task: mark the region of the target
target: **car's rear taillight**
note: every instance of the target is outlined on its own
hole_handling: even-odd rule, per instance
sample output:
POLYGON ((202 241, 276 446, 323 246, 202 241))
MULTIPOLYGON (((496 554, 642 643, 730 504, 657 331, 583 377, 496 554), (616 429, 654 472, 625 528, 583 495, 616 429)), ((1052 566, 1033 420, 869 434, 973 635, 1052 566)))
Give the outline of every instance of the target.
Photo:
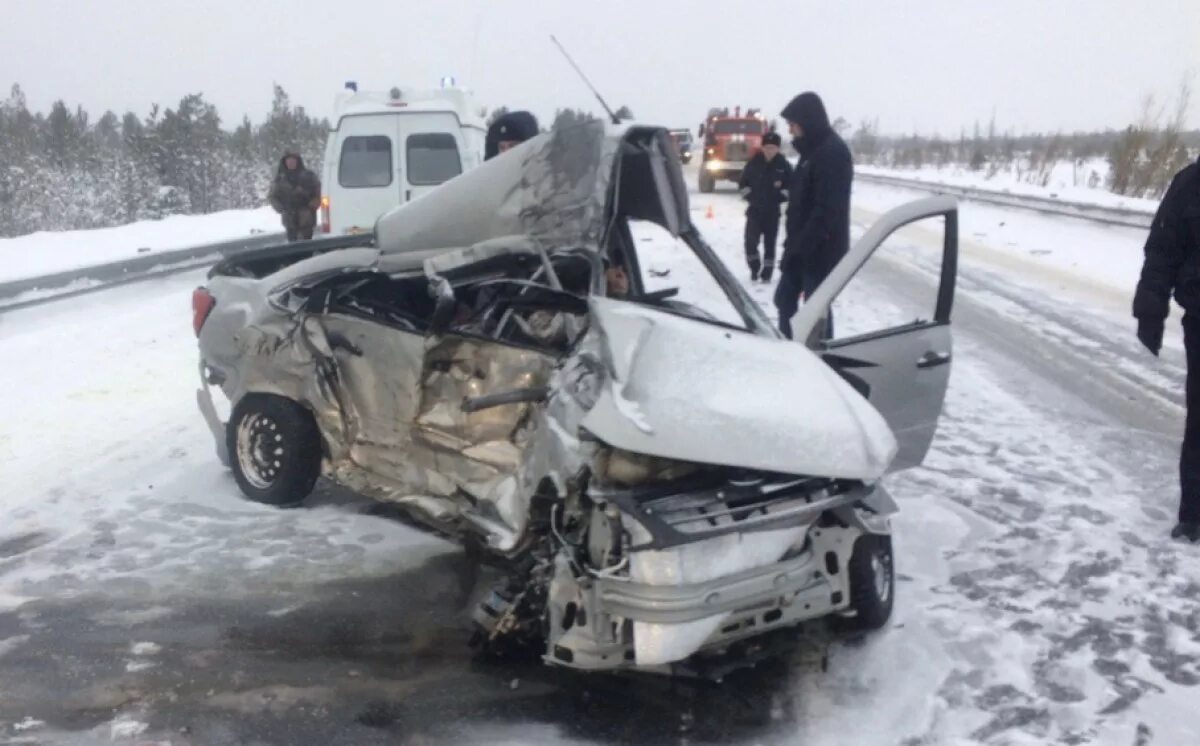
POLYGON ((330 199, 328 195, 321 198, 320 219, 320 233, 331 233, 331 222, 330 199))
POLYGON ((193 316, 193 327, 197 338, 205 322, 217 302, 205 287, 199 287, 194 290, 192 298, 193 316))

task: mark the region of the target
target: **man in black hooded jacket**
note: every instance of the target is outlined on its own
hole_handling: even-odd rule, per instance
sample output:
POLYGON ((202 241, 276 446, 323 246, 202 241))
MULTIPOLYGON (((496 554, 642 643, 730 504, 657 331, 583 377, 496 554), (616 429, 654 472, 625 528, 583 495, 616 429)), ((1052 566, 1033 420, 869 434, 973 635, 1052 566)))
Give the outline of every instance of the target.
POLYGON ((1186 421, 1180 463, 1181 499, 1177 524, 1170 535, 1193 542, 1200 541, 1200 161, 1186 167, 1176 175, 1161 202, 1145 245, 1145 259, 1133 304, 1133 314, 1137 319, 1137 337, 1156 357, 1160 351, 1172 293, 1184 312, 1182 322, 1187 365, 1186 392, 1186 421))
POLYGON ((763 137, 761 150, 754 155, 743 170, 739 183, 740 192, 747 201, 744 247, 752 281, 770 282, 775 266, 775 253, 780 217, 780 205, 787 200, 788 188, 792 170, 790 165, 780 152, 781 138, 776 132, 768 132, 763 137), (760 260, 758 247, 761 238, 763 245, 763 252, 760 260))
POLYGON ((538 121, 529 111, 514 111, 501 115, 490 125, 485 137, 485 160, 489 160, 513 147, 536 136, 539 132, 538 121))
MULTIPOLYGON (((798 307, 801 295, 808 296, 818 287, 849 249, 850 229, 850 197, 853 174, 853 161, 849 148, 832 127, 822 101, 816 93, 806 92, 794 98, 782 111, 801 157, 792 175, 786 221, 786 235, 781 266, 781 278, 773 299, 779 313, 779 329, 790 339, 792 335, 790 322, 798 307)), ((827 319, 826 337, 832 335, 832 314, 827 319)))

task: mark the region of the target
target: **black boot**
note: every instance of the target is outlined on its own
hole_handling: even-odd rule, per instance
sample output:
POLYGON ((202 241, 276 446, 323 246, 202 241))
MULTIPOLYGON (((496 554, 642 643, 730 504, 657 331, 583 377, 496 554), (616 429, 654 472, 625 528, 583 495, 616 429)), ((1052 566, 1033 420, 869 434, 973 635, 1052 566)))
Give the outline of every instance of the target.
POLYGON ((1171 533, 1171 538, 1178 539, 1185 539, 1192 543, 1200 542, 1200 522, 1179 522, 1173 529, 1171 533))
POLYGON ((773 267, 768 266, 763 269, 761 273, 760 278, 764 283, 770 283, 773 273, 773 267))

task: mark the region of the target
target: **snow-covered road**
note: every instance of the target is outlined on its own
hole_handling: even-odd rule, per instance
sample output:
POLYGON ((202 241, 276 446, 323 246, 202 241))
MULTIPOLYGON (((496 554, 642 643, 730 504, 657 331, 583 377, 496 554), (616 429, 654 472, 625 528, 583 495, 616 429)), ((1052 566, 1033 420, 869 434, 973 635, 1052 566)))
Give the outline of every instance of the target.
MULTIPOLYGON (((473 579, 460 554, 397 523, 368 515, 354 499, 326 490, 305 510, 278 511, 246 503, 213 455, 211 439, 194 407, 195 345, 190 326, 189 291, 203 278, 198 272, 0 316, 0 474, 0 739, 85 742, 129 739, 180 744, 268 743, 727 742, 838 744, 1197 743, 1200 735, 1192 704, 1200 692, 1200 549, 1166 541, 1175 507, 1175 449, 1181 422, 1183 362, 1176 334, 1160 362, 1140 353, 1125 317, 1128 299, 1120 272, 1071 268, 1082 244, 1104 246, 1111 264, 1141 249, 1137 231, 966 207, 951 387, 939 434, 925 468, 895 478, 899 588, 893 624, 863 641, 805 644, 791 659, 734 677, 715 689, 565 676, 539 667, 480 666, 469 658, 462 606, 473 579)), ((932 281, 921 235, 863 276, 866 304, 840 309, 839 324, 855 324, 928 295, 932 281)), ((694 215, 708 241, 743 277, 741 204, 729 191, 693 197, 694 215)), ((708 293, 662 240, 647 235, 643 250, 652 266, 672 267, 666 282, 703 301, 708 293)), ((857 225, 913 194, 862 184, 855 192, 857 225)), ((771 314, 769 287, 751 288, 771 314)))

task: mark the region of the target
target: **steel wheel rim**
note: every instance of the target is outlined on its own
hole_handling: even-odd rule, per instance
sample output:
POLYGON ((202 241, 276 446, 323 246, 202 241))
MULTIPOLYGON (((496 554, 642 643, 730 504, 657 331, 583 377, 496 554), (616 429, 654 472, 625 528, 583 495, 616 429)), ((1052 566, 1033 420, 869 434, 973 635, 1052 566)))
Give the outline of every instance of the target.
POLYGON ((236 455, 240 469, 249 484, 257 489, 268 489, 275 483, 282 468, 285 455, 282 436, 274 420, 262 414, 254 414, 243 418, 238 426, 236 438, 236 455))

